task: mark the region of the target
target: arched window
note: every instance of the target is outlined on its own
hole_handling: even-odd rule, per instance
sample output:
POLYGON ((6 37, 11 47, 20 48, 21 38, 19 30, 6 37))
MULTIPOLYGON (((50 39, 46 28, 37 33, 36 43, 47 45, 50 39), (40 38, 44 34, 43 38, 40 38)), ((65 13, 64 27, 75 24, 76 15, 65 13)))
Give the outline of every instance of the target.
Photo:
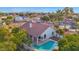
POLYGON ((54 32, 52 32, 52 35, 54 35, 54 32))
POLYGON ((46 34, 44 34, 44 38, 46 38, 46 34))

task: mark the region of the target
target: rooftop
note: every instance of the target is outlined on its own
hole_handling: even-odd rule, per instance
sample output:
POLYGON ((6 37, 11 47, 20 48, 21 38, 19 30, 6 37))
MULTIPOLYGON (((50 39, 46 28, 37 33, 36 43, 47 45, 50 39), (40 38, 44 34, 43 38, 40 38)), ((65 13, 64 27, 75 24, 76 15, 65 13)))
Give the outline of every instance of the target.
POLYGON ((44 32, 49 26, 48 24, 44 23, 36 23, 32 22, 28 22, 26 23, 21 27, 26 30, 27 30, 30 35, 34 36, 38 36, 44 32))

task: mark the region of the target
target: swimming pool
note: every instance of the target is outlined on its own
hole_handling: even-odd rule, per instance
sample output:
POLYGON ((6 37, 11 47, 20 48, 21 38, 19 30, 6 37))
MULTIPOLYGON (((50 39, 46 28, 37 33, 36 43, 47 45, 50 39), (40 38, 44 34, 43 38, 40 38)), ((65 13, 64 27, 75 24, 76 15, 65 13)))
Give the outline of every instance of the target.
POLYGON ((40 45, 33 44, 33 48, 34 48, 40 51, 50 51, 54 49, 57 45, 57 42, 55 41, 50 40, 40 45))

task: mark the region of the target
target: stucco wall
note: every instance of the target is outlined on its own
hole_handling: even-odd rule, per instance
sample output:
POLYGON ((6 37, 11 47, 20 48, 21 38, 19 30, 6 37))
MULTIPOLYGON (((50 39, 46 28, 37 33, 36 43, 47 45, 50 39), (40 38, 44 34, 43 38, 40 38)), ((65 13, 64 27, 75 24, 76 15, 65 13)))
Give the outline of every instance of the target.
POLYGON ((15 16, 15 21, 22 21, 24 19, 22 17, 18 16, 16 18, 15 16))
POLYGON ((50 27, 44 31, 44 32, 39 36, 44 37, 45 33, 46 35, 46 39, 47 39, 55 35, 56 35, 56 33, 54 29, 50 27), (52 35, 52 32, 54 32, 54 35, 52 35))

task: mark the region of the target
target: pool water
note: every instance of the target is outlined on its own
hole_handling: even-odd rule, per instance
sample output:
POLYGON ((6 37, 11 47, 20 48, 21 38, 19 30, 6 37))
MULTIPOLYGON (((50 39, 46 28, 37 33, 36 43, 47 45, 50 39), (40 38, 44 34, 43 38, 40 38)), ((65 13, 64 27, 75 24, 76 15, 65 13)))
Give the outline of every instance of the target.
POLYGON ((57 47, 57 42, 53 41, 48 41, 40 45, 33 44, 33 47, 38 50, 43 51, 41 50, 46 51, 50 51, 54 49, 55 47, 56 45, 57 47))

